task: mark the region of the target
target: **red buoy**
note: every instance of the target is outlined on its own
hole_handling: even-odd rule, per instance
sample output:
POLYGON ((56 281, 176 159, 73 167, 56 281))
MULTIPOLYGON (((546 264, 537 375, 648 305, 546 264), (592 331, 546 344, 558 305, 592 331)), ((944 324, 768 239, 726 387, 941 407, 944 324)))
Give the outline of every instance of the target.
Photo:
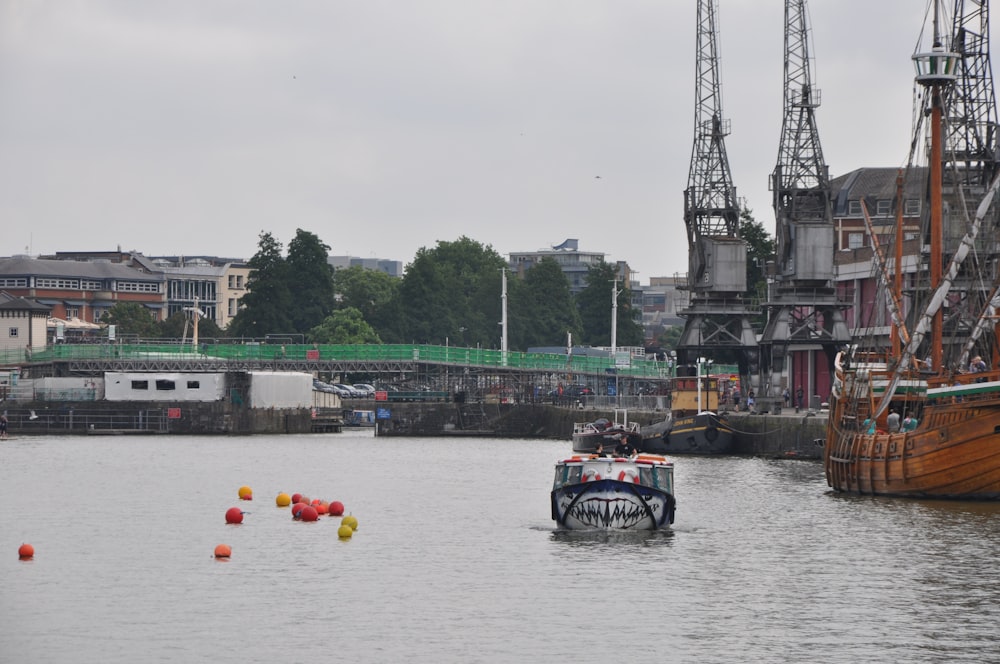
POLYGON ((328 511, 331 516, 342 516, 344 512, 344 505, 339 501, 331 501, 328 506, 328 511))
POLYGON ((301 502, 302 494, 300 493, 293 493, 291 497, 291 503, 294 504, 299 503, 301 502))
POLYGON ((318 513, 315 507, 312 507, 311 505, 307 505, 303 507, 300 513, 300 517, 302 521, 308 522, 312 522, 317 521, 318 517, 318 513))
POLYGON ((302 511, 307 505, 303 503, 299 502, 292 505, 291 512, 294 519, 299 519, 302 511))
POLYGON ((19 558, 22 560, 32 559, 34 554, 34 549, 32 545, 27 543, 23 543, 18 550, 19 558))
POLYGON ((214 554, 216 558, 229 558, 231 555, 231 547, 226 544, 220 544, 215 547, 214 554))
POLYGON ((243 512, 237 507, 231 507, 226 511, 225 518, 227 524, 238 524, 242 523, 243 519, 243 512))

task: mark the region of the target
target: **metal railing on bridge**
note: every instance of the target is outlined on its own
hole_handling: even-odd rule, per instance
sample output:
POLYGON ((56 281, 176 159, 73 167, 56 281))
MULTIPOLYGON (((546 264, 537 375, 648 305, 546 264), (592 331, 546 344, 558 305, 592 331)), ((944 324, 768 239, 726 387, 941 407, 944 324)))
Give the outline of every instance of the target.
POLYGON ((310 344, 283 345, 263 343, 205 343, 195 347, 190 344, 140 342, 124 344, 61 344, 35 351, 27 358, 22 350, 18 356, 7 358, 9 365, 20 362, 41 363, 93 360, 202 360, 279 362, 283 360, 333 362, 406 362, 539 372, 595 374, 607 373, 633 377, 666 378, 672 375, 672 368, 665 362, 633 358, 627 366, 617 366, 611 357, 572 356, 552 353, 532 353, 449 346, 394 344, 368 345, 310 344))

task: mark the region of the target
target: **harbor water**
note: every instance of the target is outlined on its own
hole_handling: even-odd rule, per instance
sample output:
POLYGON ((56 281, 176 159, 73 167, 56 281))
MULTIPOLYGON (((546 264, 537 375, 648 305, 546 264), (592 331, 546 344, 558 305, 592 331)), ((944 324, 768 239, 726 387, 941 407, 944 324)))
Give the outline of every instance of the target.
POLYGON ((677 519, 672 530, 650 533, 575 533, 555 530, 548 505, 555 460, 570 455, 570 441, 457 438, 374 438, 367 432, 326 435, 221 437, 142 436, 24 437, 0 442, 0 661, 44 663, 181 662, 759 662, 1000 662, 1000 504, 847 497, 829 493, 817 461, 729 457, 676 457, 677 519), (300 523, 274 501, 280 491, 342 502, 360 524, 352 539, 338 539, 339 518, 300 523), (243 524, 226 526, 224 514, 233 505, 245 511, 243 524), (212 556, 221 542, 233 548, 228 562, 212 556), (34 559, 18 560, 18 546, 33 544, 34 559), (237 499, 244 484, 255 492, 252 502, 237 499))

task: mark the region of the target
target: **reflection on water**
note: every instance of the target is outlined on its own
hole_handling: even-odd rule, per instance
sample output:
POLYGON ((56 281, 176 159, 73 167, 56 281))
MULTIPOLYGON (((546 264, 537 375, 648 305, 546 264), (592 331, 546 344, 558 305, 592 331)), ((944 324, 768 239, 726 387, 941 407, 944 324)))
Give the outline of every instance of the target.
POLYGON ((389 662, 629 661, 726 662, 892 662, 989 661, 1000 649, 1000 572, 994 562, 1000 535, 1000 505, 842 496, 829 492, 816 461, 676 457, 677 519, 671 530, 622 532, 556 530, 549 514, 553 463, 568 454, 570 442, 475 439, 379 439, 347 433, 327 436, 242 437, 38 438, 0 444, 0 650, 3 661, 76 662, 190 661, 389 662), (343 501, 361 527, 346 543, 336 537, 337 520, 296 523, 273 500, 281 490, 343 501), (242 526, 227 526, 222 518, 244 484, 255 491, 242 526), (21 563, 13 553, 23 541, 35 545, 35 561, 21 563), (211 554, 219 542, 233 546, 231 562, 219 565, 211 554), (592 638, 612 616, 615 638, 592 638))
POLYGON ((570 546, 589 547, 637 547, 669 546, 674 534, 670 529, 657 530, 640 530, 618 531, 594 530, 574 530, 556 529, 551 532, 550 538, 552 542, 570 546))

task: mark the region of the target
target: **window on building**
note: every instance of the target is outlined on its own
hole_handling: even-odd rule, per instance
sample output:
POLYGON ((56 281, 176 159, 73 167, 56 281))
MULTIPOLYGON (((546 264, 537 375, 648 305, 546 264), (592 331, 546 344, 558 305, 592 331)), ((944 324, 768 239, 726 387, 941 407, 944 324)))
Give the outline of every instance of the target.
POLYGON ((235 316, 237 313, 237 298, 228 298, 228 316, 235 316))
POLYGON ((848 233, 848 249, 858 249, 864 246, 864 233, 848 233))
POLYGON ((155 381, 156 390, 161 391, 168 391, 175 390, 175 381, 171 380, 163 379, 159 379, 155 381))
POLYGON ((9 330, 9 337, 12 338, 17 338, 19 335, 19 328, 15 327, 10 327, 9 330))
POLYGON ((132 380, 131 383, 131 390, 148 390, 148 380, 132 380))
POLYGON ((861 204, 860 200, 850 200, 848 203, 848 216, 862 216, 862 211, 861 204))
POLYGON ((890 216, 892 211, 891 200, 878 200, 876 206, 876 214, 879 216, 890 216))
POLYGON ((79 318, 79 307, 66 307, 66 314, 67 318, 79 318))
POLYGON ((242 275, 237 275, 236 280, 236 289, 240 289, 244 288, 244 276, 242 275))
POLYGON ((200 387, 200 381, 187 381, 187 389, 199 389, 200 387))
POLYGON ((234 275, 229 275, 228 278, 228 288, 230 289, 234 289, 235 287, 236 280, 236 276, 234 275))
POLYGON ((907 216, 915 216, 920 214, 921 208, 921 201, 918 199, 907 199, 904 203, 904 214, 907 216))

